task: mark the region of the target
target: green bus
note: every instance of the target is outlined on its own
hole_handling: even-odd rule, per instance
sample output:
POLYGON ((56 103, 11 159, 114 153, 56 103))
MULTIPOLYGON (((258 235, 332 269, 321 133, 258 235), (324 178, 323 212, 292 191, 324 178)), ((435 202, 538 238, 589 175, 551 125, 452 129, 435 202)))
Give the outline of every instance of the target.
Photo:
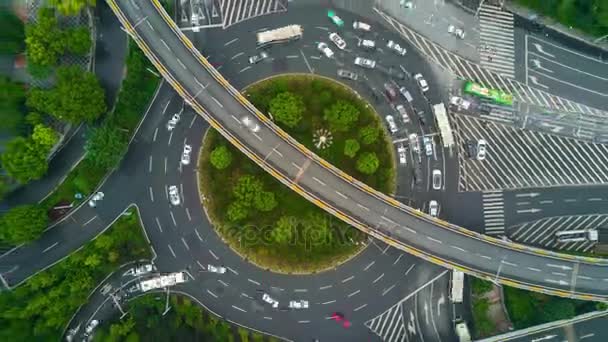
POLYGON ((500 90, 493 89, 487 88, 477 83, 471 81, 467 81, 464 86, 464 92, 470 94, 491 100, 498 104, 511 106, 513 103, 513 96, 500 90))

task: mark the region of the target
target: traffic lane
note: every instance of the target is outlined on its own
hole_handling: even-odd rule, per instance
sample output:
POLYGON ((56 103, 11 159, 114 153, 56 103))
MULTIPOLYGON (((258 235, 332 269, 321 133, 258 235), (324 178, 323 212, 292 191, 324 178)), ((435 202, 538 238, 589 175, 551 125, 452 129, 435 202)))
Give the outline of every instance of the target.
POLYGON ((529 53, 528 60, 528 65, 529 71, 562 84, 566 86, 591 93, 600 96, 604 96, 608 95, 608 77, 601 76, 602 71, 598 71, 588 72, 581 70, 578 64, 567 64, 561 60, 556 60, 539 53, 529 53))
POLYGON ((558 342, 572 340, 591 342, 600 342, 608 340, 608 332, 604 328, 608 320, 605 314, 598 316, 594 316, 586 318, 575 318, 571 320, 565 321, 558 326, 552 326, 537 332, 526 334, 512 338, 505 338, 504 341, 520 341, 524 342, 535 341, 541 341, 558 342))
POLYGON ((409 300, 404 303, 404 316, 409 336, 409 341, 450 341, 455 338, 452 320, 452 305, 448 297, 450 272, 445 272, 442 276, 416 294, 414 298, 409 300), (411 333, 415 330, 411 327, 416 327, 419 334, 411 333))

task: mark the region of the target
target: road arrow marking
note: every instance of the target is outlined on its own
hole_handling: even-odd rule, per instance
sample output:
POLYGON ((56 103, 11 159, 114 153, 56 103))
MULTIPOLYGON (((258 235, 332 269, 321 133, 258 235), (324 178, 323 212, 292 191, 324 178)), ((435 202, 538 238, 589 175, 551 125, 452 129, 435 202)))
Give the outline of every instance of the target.
POLYGON ((546 55, 554 58, 555 57, 554 55, 549 53, 545 51, 544 51, 543 47, 539 44, 538 43, 534 43, 535 48, 541 53, 545 54, 546 55))
POLYGON ((548 89, 549 87, 539 82, 536 76, 529 75, 528 77, 529 77, 533 84, 534 84, 542 88, 548 89))
POLYGON ((445 304, 445 297, 443 293, 439 299, 438 298, 437 305, 437 313, 439 317, 441 313, 440 306, 443 304, 445 304))
POLYGON ((547 279, 543 279, 547 282, 561 285, 563 286, 564 285, 568 285, 568 282, 564 281, 565 280, 561 280, 557 281, 559 280, 547 279))
POLYGON ((542 211, 542 209, 534 208, 530 208, 532 209, 528 209, 516 210, 517 214, 528 213, 536 213, 542 211))
POLYGON ((541 65, 541 61, 537 59, 531 59, 532 64, 538 69, 546 71, 550 73, 553 73, 553 71, 544 67, 541 65))
POLYGON ((552 267, 557 268, 564 270, 572 270, 572 267, 571 267, 564 265, 547 264, 548 267, 552 267))

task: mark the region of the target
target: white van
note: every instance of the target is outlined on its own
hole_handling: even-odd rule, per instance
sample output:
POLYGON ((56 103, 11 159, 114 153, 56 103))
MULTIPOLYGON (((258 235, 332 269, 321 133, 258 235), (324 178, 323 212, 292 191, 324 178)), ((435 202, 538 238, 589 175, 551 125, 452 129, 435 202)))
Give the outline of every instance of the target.
POLYGON ((358 46, 359 46, 366 49, 375 49, 375 41, 371 40, 364 39, 359 41, 358 46))

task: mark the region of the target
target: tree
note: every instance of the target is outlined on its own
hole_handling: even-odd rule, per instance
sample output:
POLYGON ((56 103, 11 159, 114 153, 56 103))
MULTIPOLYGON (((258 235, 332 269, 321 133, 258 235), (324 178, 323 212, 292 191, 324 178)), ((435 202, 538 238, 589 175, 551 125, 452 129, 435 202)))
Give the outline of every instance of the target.
POLYGON ((357 170, 365 174, 371 174, 375 173, 379 166, 379 161, 376 154, 373 152, 363 152, 359 157, 357 161, 356 166, 357 170))
POLYGON ((5 77, 0 77, 0 116, 2 120, 0 120, 0 129, 6 130, 14 132, 20 127, 23 120, 23 114, 21 108, 25 99, 25 94, 24 87, 20 84, 16 83, 5 77))
POLYGON ((353 139, 348 139, 345 141, 344 150, 344 154, 350 158, 354 158, 359 150, 360 149, 360 145, 357 140, 353 139))
POLYGON ((72 53, 78 55, 85 55, 90 52, 91 44, 91 38, 89 29, 86 27, 79 27, 70 29, 65 32, 67 50, 72 53))
POLYGON ((545 304, 543 308, 540 312, 542 312, 542 322, 551 322, 564 319, 569 319, 575 316, 576 312, 574 304, 571 300, 564 299, 551 297, 545 304))
POLYGON ((0 238, 4 241, 13 244, 19 244, 31 241, 39 237, 48 225, 48 217, 43 207, 36 205, 22 205, 11 209, 0 218, 0 238))
POLYGON ((18 17, 14 15, 10 9, 0 5, 0 43, 0 54, 4 54, 11 55, 23 52, 25 35, 23 22, 18 17))
POLYGON ((59 12, 65 15, 75 15, 79 13, 84 7, 89 6, 95 6, 96 2, 95 0, 50 0, 50 4, 59 10, 59 12))
POLYGON ((291 128, 296 126, 302 118, 305 108, 303 100, 298 96, 289 92, 280 93, 270 101, 269 110, 273 117, 276 121, 282 123, 291 128))
POLYGON ((252 205, 256 197, 263 189, 263 183, 259 179, 254 176, 250 175, 242 175, 238 180, 233 189, 233 193, 234 197, 238 203, 246 207, 248 207, 252 205))
POLYGON ((222 145, 217 147, 211 152, 210 157, 210 161, 213 166, 218 170, 222 170, 226 168, 231 164, 232 160, 232 154, 228 148, 224 145, 222 145))
POLYGON ((249 213, 249 209, 240 202, 233 202, 228 206, 227 213, 227 219, 232 222, 236 222, 244 219, 248 217, 249 213))
POLYGON ((38 12, 37 23, 25 25, 25 42, 27 51, 28 63, 32 63, 41 67, 46 67, 55 66, 59 57, 65 51, 65 42, 64 35, 58 24, 54 10, 47 8, 41 8, 38 12))
POLYGON ((76 66, 71 66, 67 67, 62 67, 57 69, 57 83, 56 87, 49 90, 35 89, 31 90, 26 101, 27 106, 38 111, 50 114, 59 120, 70 122, 76 124, 80 123, 84 121, 91 122, 99 117, 106 109, 104 90, 93 73, 87 72, 76 66))
POLYGON ((273 192, 265 191, 261 191, 256 194, 254 201, 254 207, 258 210, 263 212, 267 212, 272 211, 276 207, 278 203, 275 198, 275 194, 273 192))
POLYGON ((281 216, 274 226, 272 232, 271 230, 271 235, 274 241, 280 244, 287 244, 292 240, 296 233, 297 223, 297 219, 292 216, 281 216))
POLYGON ((118 128, 105 121, 101 126, 92 129, 91 135, 87 141, 85 148, 87 152, 86 157, 87 161, 91 162, 94 166, 105 169, 109 169, 118 166, 127 148, 128 142, 128 136, 118 128))
POLYGON ((16 137, 8 143, 6 149, 1 157, 3 167, 11 177, 24 184, 32 180, 38 179, 44 175, 48 168, 46 157, 49 150, 37 145, 32 139, 28 139, 21 137, 16 137))
POLYGON ((373 125, 369 125, 360 129, 359 133, 359 137, 361 141, 364 145, 369 145, 373 143, 378 139, 380 132, 377 127, 373 125))
POLYGON ((57 132, 51 128, 43 125, 39 124, 34 127, 34 130, 32 136, 32 140, 38 145, 45 148, 46 150, 50 150, 57 142, 59 140, 59 136, 57 132))
POLYGON ((340 132, 345 132, 349 130, 358 120, 359 116, 359 110, 354 106, 350 103, 342 100, 340 100, 335 103, 329 108, 325 109, 324 114, 324 118, 330 125, 330 129, 340 132))

